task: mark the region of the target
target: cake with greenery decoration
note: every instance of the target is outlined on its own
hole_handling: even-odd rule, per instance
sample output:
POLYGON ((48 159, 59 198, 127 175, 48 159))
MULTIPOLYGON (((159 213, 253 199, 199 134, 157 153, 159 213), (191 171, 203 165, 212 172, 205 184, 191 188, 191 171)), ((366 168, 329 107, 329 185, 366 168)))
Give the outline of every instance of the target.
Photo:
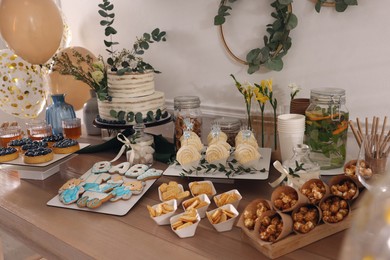
POLYGON ((137 37, 132 49, 124 49, 120 51, 115 50, 114 47, 119 42, 114 42, 112 36, 118 32, 113 26, 115 15, 113 12, 114 6, 109 0, 104 0, 99 6, 99 14, 103 19, 99 22, 105 29, 105 35, 108 39, 103 41, 109 56, 106 61, 107 65, 107 98, 98 100, 99 115, 98 120, 103 123, 126 124, 132 124, 157 121, 168 116, 166 110, 164 93, 155 90, 154 81, 154 74, 159 72, 141 57, 145 51, 149 49, 151 43, 165 41, 166 32, 162 31, 158 28, 154 29, 151 33, 144 33, 141 37, 137 37))

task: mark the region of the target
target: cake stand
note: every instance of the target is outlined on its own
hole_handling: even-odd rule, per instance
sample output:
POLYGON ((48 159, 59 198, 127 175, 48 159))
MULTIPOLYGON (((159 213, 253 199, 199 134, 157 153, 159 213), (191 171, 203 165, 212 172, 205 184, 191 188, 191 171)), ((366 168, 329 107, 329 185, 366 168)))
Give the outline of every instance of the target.
MULTIPOLYGON (((133 130, 134 125, 116 124, 112 124, 104 123, 100 122, 95 118, 93 125, 98 128, 108 130, 110 136, 114 131, 122 133, 124 136, 128 137, 134 133, 134 128, 133 130)), ((123 144, 115 136, 109 140, 104 143, 96 145, 90 146, 79 151, 78 153, 91 153, 104 151, 112 149, 116 149, 120 148, 123 144)), ((159 120, 144 123, 146 128, 151 127, 162 125, 168 123, 172 120, 172 116, 168 112, 168 116, 159 120)))

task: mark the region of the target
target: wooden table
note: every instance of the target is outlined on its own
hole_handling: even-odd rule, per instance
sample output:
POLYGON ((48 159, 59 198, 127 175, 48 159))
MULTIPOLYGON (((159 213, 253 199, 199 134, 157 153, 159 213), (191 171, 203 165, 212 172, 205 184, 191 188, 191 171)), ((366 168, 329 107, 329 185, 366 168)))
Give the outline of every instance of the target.
MULTIPOLYGON (((201 221, 194 237, 182 239, 172 232, 169 226, 158 226, 150 219, 146 206, 159 203, 157 188, 163 182, 174 180, 188 187, 187 183, 195 179, 168 177, 161 177, 146 193, 127 215, 121 217, 46 206, 47 202, 55 196, 59 187, 69 179, 73 177, 78 177, 88 170, 95 162, 112 159, 115 155, 113 152, 79 155, 61 165, 60 172, 42 181, 37 181, 20 179, 17 173, 1 170, 0 175, 0 227, 33 249, 47 259, 117 259, 121 258, 152 259, 268 259, 255 249, 241 240, 241 230, 235 226, 231 232, 217 233, 205 218, 201 221)), ((282 257, 279 259, 337 259, 345 232, 340 232, 331 236, 297 250, 282 257)), ((270 198, 271 189, 267 182, 275 179, 280 175, 271 171, 269 180, 265 181, 237 181, 233 184, 215 184, 218 194, 236 187, 241 193, 243 198, 237 211, 242 212, 244 208, 251 200, 261 197, 270 198)), ((154 167, 163 169, 168 167, 161 163, 155 163, 154 167)))

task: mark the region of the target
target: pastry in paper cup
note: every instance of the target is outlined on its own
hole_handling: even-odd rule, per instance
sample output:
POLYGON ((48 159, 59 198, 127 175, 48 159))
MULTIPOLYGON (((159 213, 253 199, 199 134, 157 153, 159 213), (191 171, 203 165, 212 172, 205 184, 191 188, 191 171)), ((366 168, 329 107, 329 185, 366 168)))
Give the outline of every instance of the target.
POLYGON ((219 141, 224 141, 226 142, 228 138, 226 134, 227 133, 225 133, 221 131, 218 134, 218 136, 214 136, 212 132, 209 133, 207 137, 207 141, 208 145, 212 144, 212 142, 219 141))
POLYGON ((330 194, 336 195, 341 197, 347 200, 353 200, 357 198, 359 194, 359 190, 358 185, 354 179, 354 178, 344 175, 339 175, 332 177, 330 181, 329 182, 330 194))
POLYGON ((206 151, 205 158, 208 163, 217 165, 219 164, 226 165, 227 158, 228 158, 230 154, 229 151, 223 145, 219 144, 213 144, 209 146, 208 147, 206 151))
POLYGON ((206 212, 211 202, 209 198, 206 194, 200 194, 200 195, 193 197, 182 202, 182 206, 184 210, 194 208, 197 210, 200 217, 200 218, 204 218, 206 214, 206 212))
POLYGON ((293 224, 293 231, 298 234, 306 234, 313 230, 320 222, 322 218, 321 209, 317 206, 309 203, 304 203, 306 204, 301 204, 293 210, 291 216, 292 216, 293 224))
POLYGON ((257 220, 263 213, 272 209, 272 205, 270 201, 268 200, 263 199, 259 198, 252 201, 248 204, 244 210, 240 219, 241 223, 240 224, 241 227, 244 227, 250 231, 253 231, 257 220))
POLYGON ((257 141, 252 131, 248 130, 242 130, 236 135, 235 140, 235 142, 236 146, 244 142, 249 142, 251 144, 257 145, 258 147, 257 141))
POLYGON ((231 150, 231 146, 230 144, 226 142, 226 140, 217 139, 213 139, 209 144, 209 146, 212 145, 221 145, 225 147, 227 151, 230 151, 231 150))
POLYGON ((273 207, 276 211, 285 212, 290 212, 292 211, 300 204, 308 202, 308 199, 299 191, 289 186, 279 186, 272 192, 271 197, 271 203, 273 207))
POLYGON ((319 179, 310 179, 303 184, 300 189, 301 193, 307 197, 310 203, 314 204, 318 204, 323 198, 330 194, 329 186, 326 183, 319 179))
POLYGON ((348 201, 344 199, 341 197, 334 195, 330 195, 321 200, 319 207, 321 209, 322 215, 322 220, 327 224, 333 225, 345 220, 351 215, 351 209, 348 201))
POLYGON ((258 162, 261 156, 258 150, 252 146, 247 144, 241 144, 236 147, 236 149, 234 153, 234 158, 243 166, 247 168, 249 168, 255 166, 258 162))
POLYGON ((254 231, 255 231, 257 238, 259 238, 260 244, 266 244, 273 243, 277 241, 282 239, 287 236, 292 232, 293 228, 293 222, 291 216, 287 214, 271 210, 263 213, 258 219, 255 225, 254 231))
POLYGON ((201 154, 200 153, 195 147, 191 146, 182 146, 178 151, 176 155, 176 159, 185 170, 188 170, 198 165, 201 158, 201 154))
POLYGON ((195 147, 200 153, 203 150, 204 146, 199 138, 190 138, 188 139, 183 139, 183 141, 181 141, 181 146, 191 146, 195 147))

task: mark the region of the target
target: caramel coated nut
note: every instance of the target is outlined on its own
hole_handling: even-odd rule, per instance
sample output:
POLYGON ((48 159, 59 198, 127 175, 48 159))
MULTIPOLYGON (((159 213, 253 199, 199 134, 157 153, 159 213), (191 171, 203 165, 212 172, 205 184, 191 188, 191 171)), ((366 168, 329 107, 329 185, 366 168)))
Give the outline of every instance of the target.
POLYGON ((331 194, 339 196, 347 200, 351 200, 356 194, 358 190, 358 189, 354 182, 350 181, 349 179, 338 184, 332 185, 331 188, 331 194))
POLYGON ((297 194, 295 193, 289 193, 287 194, 283 192, 275 199, 274 204, 274 206, 279 210, 284 210, 292 208, 297 202, 298 198, 297 194))
POLYGON ((303 194, 308 198, 311 203, 315 204, 319 203, 326 193, 326 188, 324 184, 320 181, 318 182, 313 182, 308 185, 310 186, 306 188, 306 187, 301 189, 302 194, 303 194))
POLYGON ((267 242, 272 242, 276 241, 276 240, 281 233, 283 229, 283 223, 281 217, 277 214, 269 216, 265 216, 260 219, 260 224, 259 231, 260 239, 267 242))
POLYGON ((271 209, 270 208, 268 204, 268 203, 262 201, 258 203, 257 203, 255 208, 252 210, 247 209, 243 212, 244 224, 248 229, 253 230, 255 225, 255 223, 257 220, 262 214, 263 213, 271 209))
POLYGON ((341 221, 345 218, 346 218, 349 213, 349 208, 348 204, 346 200, 340 197, 336 196, 331 196, 324 201, 320 203, 320 208, 322 211, 322 218, 324 222, 333 223, 337 223, 341 221))
POLYGON ((305 206, 301 206, 295 213, 294 211, 292 215, 293 223, 293 229, 298 232, 301 233, 305 234, 314 229, 317 224, 319 220, 319 213, 317 208, 315 207, 305 206))

